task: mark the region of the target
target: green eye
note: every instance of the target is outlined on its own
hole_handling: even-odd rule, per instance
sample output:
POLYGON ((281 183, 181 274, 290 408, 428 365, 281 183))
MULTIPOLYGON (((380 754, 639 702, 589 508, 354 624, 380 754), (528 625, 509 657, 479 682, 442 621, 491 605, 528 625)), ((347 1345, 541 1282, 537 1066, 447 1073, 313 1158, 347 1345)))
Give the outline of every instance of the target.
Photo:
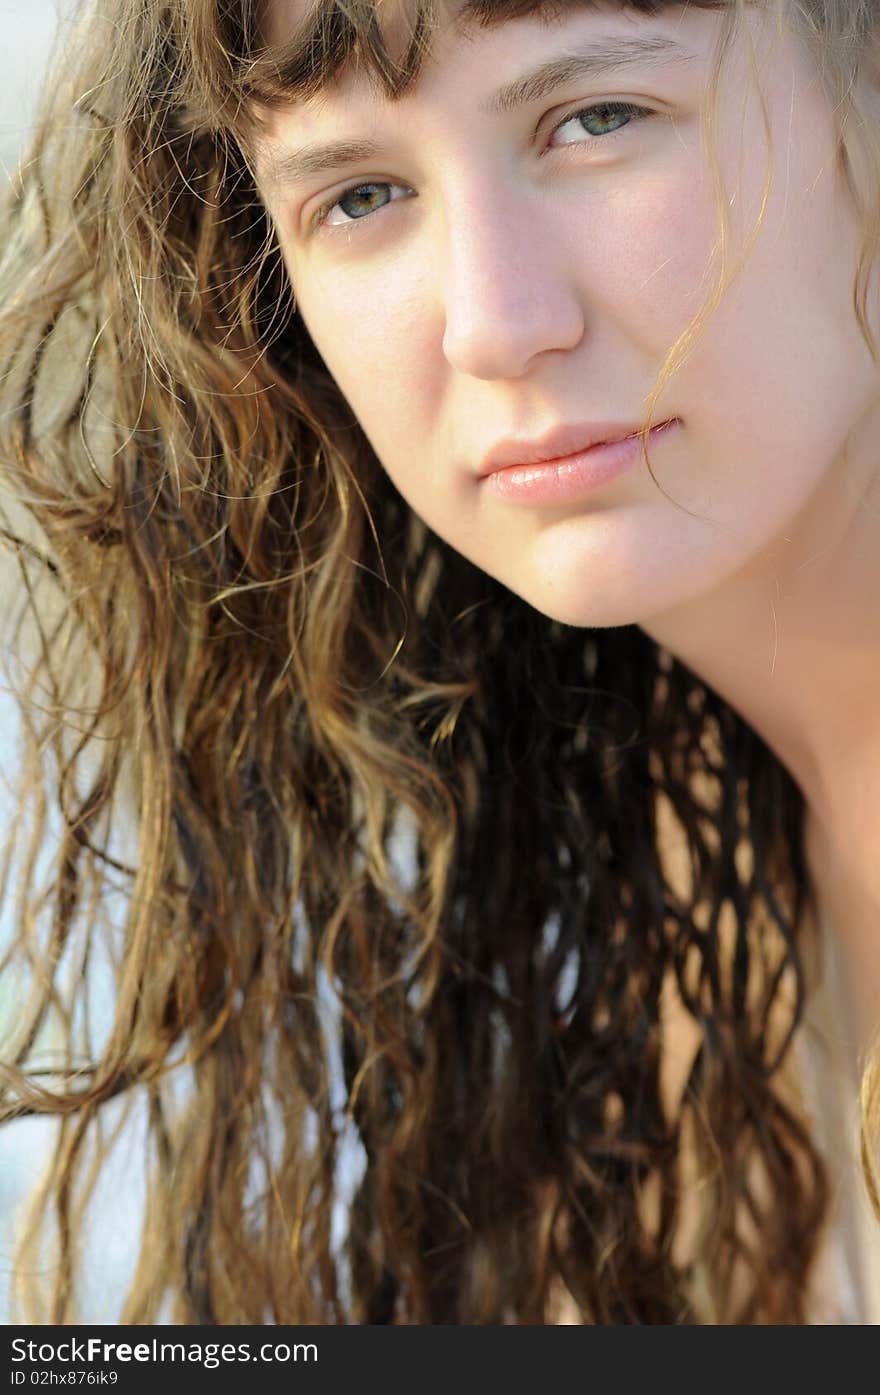
POLYGON ((654 115, 652 111, 631 103, 607 101, 592 105, 579 111, 572 113, 557 125, 553 133, 554 137, 568 126, 573 126, 575 133, 574 140, 562 139, 560 144, 588 144, 592 141, 608 140, 620 133, 632 122, 642 120, 654 115), (605 125, 618 122, 615 128, 609 131, 591 131, 587 125, 605 125), (577 132, 579 124, 581 134, 586 135, 589 139, 585 141, 578 139, 577 132))

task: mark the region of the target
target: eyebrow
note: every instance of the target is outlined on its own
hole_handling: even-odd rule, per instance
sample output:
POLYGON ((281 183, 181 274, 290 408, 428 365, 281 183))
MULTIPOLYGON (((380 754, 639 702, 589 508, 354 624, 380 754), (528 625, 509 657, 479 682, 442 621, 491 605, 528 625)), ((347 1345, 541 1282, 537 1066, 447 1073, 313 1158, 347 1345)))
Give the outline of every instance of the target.
POLYGON ((610 74, 617 74, 635 66, 666 66, 694 61, 698 56, 668 36, 656 35, 611 38, 593 41, 571 53, 547 61, 535 69, 500 89, 483 107, 488 114, 505 114, 520 106, 543 98, 556 88, 570 81, 579 79, 594 80, 610 74))
MULTIPOLYGON (((660 67, 694 62, 698 56, 667 35, 598 38, 577 47, 574 51, 552 58, 501 88, 483 104, 483 110, 490 115, 506 114, 521 106, 540 100, 562 85, 578 80, 593 80, 638 66, 660 67)), ((286 188, 313 176, 339 170, 375 157, 380 153, 380 144, 370 140, 337 140, 289 150, 277 149, 269 157, 262 183, 272 189, 286 188)))

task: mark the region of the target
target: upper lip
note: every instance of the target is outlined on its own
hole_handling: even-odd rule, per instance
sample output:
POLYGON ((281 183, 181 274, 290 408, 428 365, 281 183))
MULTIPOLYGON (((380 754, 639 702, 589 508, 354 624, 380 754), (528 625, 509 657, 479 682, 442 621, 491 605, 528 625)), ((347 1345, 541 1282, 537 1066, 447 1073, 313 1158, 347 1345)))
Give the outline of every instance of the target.
MULTIPOLYGON (((598 444, 608 444, 636 434, 641 430, 642 423, 601 422, 560 425, 536 439, 505 439, 493 447, 484 457, 478 473, 481 477, 515 465, 532 465, 554 461, 578 453, 598 444)), ((654 422, 654 428, 666 423, 662 421, 654 422)))

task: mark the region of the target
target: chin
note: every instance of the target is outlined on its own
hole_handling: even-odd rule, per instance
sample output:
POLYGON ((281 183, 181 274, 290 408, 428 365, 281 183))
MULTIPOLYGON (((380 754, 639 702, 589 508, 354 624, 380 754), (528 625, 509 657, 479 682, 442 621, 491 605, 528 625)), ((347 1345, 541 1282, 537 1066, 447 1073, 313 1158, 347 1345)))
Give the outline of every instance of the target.
POLYGON ((615 628, 638 623, 639 616, 633 612, 632 608, 619 603, 586 598, 566 598, 543 595, 539 596, 523 595, 525 600, 547 618, 568 626, 579 628, 615 628))

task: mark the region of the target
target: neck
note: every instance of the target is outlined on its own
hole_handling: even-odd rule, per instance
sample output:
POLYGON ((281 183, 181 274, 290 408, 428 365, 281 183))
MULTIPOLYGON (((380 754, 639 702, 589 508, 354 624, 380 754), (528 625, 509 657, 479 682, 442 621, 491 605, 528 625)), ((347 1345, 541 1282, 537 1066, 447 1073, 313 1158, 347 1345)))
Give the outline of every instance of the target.
POLYGON ((865 1050, 880 1026, 880 603, 880 490, 876 468, 863 467, 861 478, 829 472, 828 480, 787 536, 713 591, 643 624, 643 629, 687 665, 746 719, 787 767, 803 793, 806 805, 805 854, 822 926, 838 938, 844 981, 850 990, 859 1049, 865 1050))
POLYGON ((804 833, 805 854, 820 932, 833 935, 841 962, 842 991, 849 1008, 847 1020, 838 1025, 855 1061, 864 1062, 873 1045, 880 1023, 880 894, 876 866, 855 866, 848 849, 837 847, 830 841, 827 828, 823 827, 808 807, 804 833))

